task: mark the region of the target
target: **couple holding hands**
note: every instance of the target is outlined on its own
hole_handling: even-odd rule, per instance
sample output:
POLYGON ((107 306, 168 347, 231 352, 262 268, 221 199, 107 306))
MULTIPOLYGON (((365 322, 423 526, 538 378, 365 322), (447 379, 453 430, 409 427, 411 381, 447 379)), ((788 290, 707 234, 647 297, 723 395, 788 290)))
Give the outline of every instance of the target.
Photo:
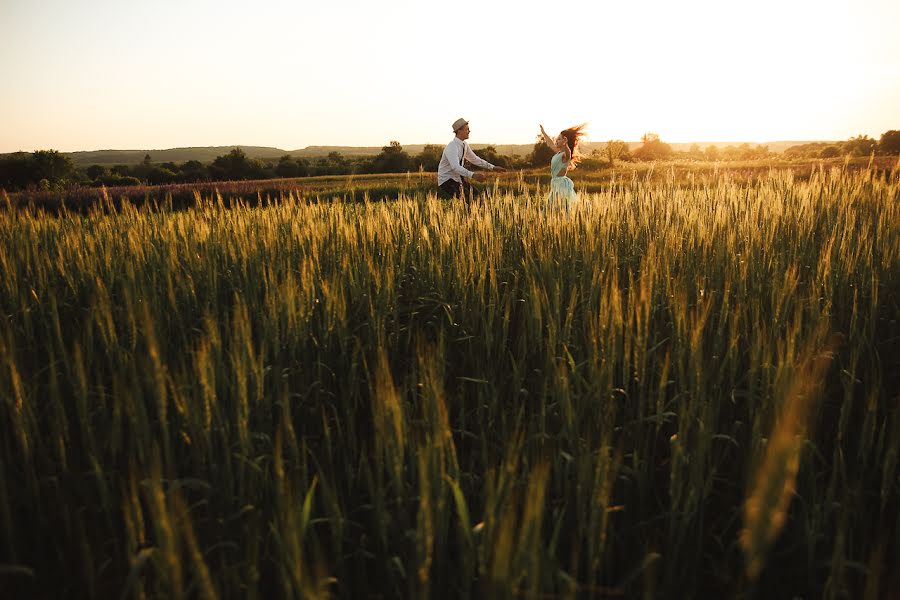
MULTIPOLYGON (((460 117, 453 124, 454 138, 444 149, 438 168, 438 186, 443 195, 450 197, 459 196, 469 199, 476 193, 473 187, 467 180, 484 181, 485 174, 471 171, 464 166, 464 161, 489 170, 504 171, 502 167, 495 166, 479 157, 474 153, 466 141, 470 134, 469 122, 460 117)), ((577 200, 572 180, 566 176, 567 171, 574 168, 577 161, 575 150, 579 140, 584 134, 584 124, 565 129, 554 139, 549 136, 541 124, 540 129, 543 140, 550 148, 556 151, 550 162, 551 174, 549 204, 553 206, 567 207, 577 200)))

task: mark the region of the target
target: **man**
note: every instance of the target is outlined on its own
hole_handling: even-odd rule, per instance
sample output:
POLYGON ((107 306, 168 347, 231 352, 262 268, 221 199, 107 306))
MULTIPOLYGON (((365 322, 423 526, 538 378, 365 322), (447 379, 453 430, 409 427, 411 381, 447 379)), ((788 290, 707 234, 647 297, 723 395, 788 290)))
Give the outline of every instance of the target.
POLYGON ((465 179, 472 179, 476 181, 484 181, 486 176, 482 173, 476 173, 467 169, 463 165, 464 159, 473 164, 490 170, 505 171, 502 167, 495 166, 479 157, 475 154, 466 142, 470 134, 469 122, 462 118, 458 118, 452 125, 455 136, 447 145, 444 150, 438 166, 438 187, 446 196, 472 198, 474 187, 465 179))

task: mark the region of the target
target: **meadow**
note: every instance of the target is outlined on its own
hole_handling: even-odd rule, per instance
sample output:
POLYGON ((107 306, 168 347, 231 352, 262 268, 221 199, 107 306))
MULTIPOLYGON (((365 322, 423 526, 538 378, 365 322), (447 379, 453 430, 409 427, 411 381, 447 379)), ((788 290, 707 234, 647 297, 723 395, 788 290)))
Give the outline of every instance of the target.
POLYGON ((168 200, 135 204, 110 194, 80 211, 59 202, 48 211, 0 193, 0 587, 8 598, 114 597, 125 598, 513 598, 884 598, 900 591, 895 562, 900 550, 900 170, 834 163, 805 170, 653 169, 578 179, 582 202, 568 212, 545 208, 546 178, 510 173, 474 204, 437 199, 418 175, 395 178, 396 199, 379 201, 380 186, 345 181, 318 194, 292 187, 225 198, 219 189, 194 189, 184 205, 168 200))

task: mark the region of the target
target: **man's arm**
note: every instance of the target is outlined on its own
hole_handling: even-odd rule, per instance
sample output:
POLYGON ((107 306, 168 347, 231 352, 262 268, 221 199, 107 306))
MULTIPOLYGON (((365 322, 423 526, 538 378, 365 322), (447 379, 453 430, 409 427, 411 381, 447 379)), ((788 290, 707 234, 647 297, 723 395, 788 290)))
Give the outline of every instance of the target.
POLYGON ((469 145, 466 145, 465 159, 471 163, 486 169, 501 171, 505 171, 504 168, 494 165, 476 155, 469 145))

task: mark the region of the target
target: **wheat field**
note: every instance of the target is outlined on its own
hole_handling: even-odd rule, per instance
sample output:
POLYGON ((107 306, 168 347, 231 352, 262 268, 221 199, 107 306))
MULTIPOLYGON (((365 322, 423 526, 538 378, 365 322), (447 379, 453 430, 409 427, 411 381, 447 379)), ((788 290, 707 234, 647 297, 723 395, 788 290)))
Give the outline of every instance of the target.
POLYGON ((109 203, 81 214, 0 205, 0 586, 13 597, 170 598, 609 598, 884 598, 900 590, 893 562, 900 553, 900 172, 837 167, 800 177, 781 169, 736 179, 728 171, 612 180, 568 211, 547 210, 542 188, 496 186, 472 205, 413 190, 394 201, 329 201, 284 191, 277 197, 226 206, 215 193, 200 194, 187 210, 109 203))

